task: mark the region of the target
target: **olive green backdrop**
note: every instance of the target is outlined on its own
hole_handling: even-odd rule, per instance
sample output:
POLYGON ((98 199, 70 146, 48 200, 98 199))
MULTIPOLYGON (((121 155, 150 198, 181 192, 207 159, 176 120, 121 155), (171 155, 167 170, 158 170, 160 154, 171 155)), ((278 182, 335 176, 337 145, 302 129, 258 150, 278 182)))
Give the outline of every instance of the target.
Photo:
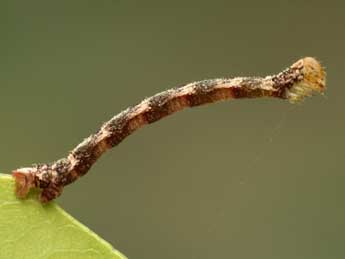
POLYGON ((344 1, 176 1, 37 1, 17 1, 0 1, 0 155, 0 172, 9 172, 15 168, 41 162, 47 162, 60 158, 112 116, 128 106, 167 88, 206 78, 271 74, 279 71, 301 57, 310 55, 319 58, 327 69, 328 88, 324 96, 317 96, 297 105, 270 99, 232 101, 186 110, 140 130, 102 157, 87 175, 65 190, 58 203, 74 216, 132 259, 215 258, 304 259, 345 258, 345 237, 344 116, 345 30, 344 1))

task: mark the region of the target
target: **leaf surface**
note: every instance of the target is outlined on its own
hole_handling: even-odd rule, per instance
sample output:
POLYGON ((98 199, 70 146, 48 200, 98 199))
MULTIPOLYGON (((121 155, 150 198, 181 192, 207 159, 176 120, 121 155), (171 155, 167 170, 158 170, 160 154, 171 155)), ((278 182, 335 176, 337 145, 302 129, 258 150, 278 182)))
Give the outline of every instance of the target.
POLYGON ((54 202, 44 205, 37 200, 37 193, 31 193, 27 199, 23 200, 17 199, 14 193, 14 179, 8 175, 0 174, 0 259, 24 259, 28 258, 33 259, 77 259, 81 258, 86 259, 95 259, 99 258, 106 259, 127 259, 121 253, 113 249, 111 245, 102 239, 67 213, 54 202))

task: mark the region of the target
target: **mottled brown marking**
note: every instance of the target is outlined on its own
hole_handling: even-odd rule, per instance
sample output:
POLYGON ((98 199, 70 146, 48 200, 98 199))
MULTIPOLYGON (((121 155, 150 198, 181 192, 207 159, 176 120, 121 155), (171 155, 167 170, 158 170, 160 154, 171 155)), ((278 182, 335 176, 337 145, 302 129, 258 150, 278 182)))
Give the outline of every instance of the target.
POLYGON ((171 109, 173 111, 180 111, 184 109, 186 107, 190 107, 191 105, 186 95, 178 95, 173 97, 170 103, 171 109))
POLYGON ((138 114, 132 118, 129 122, 128 124, 128 128, 129 132, 133 132, 139 128, 146 124, 148 124, 148 122, 144 116, 142 115, 144 114, 138 114))
POLYGON ((40 195, 40 200, 44 203, 45 203, 58 197, 61 195, 63 189, 63 185, 59 185, 52 183, 50 183, 49 186, 43 189, 40 195))
POLYGON ((145 117, 149 124, 159 120, 164 117, 170 114, 172 111, 169 110, 170 106, 169 105, 169 100, 172 91, 167 91, 154 96, 148 99, 148 102, 149 108, 144 114, 145 117))

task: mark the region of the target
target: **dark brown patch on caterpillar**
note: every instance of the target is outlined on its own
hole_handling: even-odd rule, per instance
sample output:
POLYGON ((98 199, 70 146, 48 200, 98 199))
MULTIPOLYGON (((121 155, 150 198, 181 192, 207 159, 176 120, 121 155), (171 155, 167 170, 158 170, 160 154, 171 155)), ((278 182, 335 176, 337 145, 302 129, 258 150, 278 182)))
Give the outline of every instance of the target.
POLYGON ((149 124, 159 120, 173 112, 170 108, 170 104, 169 102, 173 91, 169 90, 168 91, 160 93, 148 99, 148 109, 143 115, 146 119, 149 124))

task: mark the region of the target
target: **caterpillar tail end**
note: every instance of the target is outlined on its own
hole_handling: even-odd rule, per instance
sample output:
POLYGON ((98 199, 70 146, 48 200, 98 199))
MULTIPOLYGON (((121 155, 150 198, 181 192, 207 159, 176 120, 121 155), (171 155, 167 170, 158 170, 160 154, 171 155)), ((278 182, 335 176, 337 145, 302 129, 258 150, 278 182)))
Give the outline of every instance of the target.
POLYGON ((32 172, 32 168, 22 168, 15 170, 12 173, 13 178, 14 176, 16 189, 15 191, 18 198, 25 198, 28 194, 30 190, 30 189, 34 187, 34 176, 32 172))

